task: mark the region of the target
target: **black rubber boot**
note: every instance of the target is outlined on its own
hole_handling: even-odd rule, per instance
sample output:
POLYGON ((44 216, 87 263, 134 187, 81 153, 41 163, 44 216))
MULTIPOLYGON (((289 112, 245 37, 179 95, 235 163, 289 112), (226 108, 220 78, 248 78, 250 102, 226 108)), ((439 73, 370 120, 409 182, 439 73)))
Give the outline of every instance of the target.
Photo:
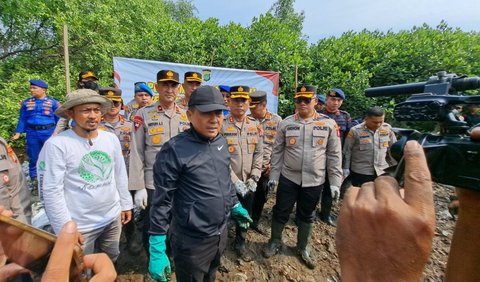
POLYGON ((309 223, 298 221, 297 223, 298 227, 297 242, 297 250, 298 254, 303 262, 305 263, 308 268, 313 269, 315 268, 315 264, 311 258, 308 249, 308 244, 313 228, 313 223, 309 223))
POLYGON ((277 254, 281 251, 282 247, 282 234, 285 224, 282 224, 277 222, 273 219, 272 218, 271 237, 267 246, 264 250, 263 253, 264 257, 268 258, 277 254))

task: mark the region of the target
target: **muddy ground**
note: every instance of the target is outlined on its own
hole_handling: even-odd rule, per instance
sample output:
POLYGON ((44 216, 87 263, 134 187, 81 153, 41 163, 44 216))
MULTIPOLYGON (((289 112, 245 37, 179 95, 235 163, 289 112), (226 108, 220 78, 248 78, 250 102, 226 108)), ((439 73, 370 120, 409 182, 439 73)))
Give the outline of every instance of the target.
MULTIPOLYGON (((271 217, 271 208, 275 199, 270 199, 267 204, 260 225, 262 229, 268 231, 266 236, 250 230, 247 238, 254 260, 247 263, 238 259, 232 247, 233 237, 229 238, 230 242, 222 261, 223 271, 217 273, 217 281, 340 281, 340 269, 337 255, 335 249, 335 227, 328 226, 319 220, 316 222, 311 241, 311 254, 317 263, 317 267, 313 270, 308 269, 295 255, 295 250, 297 229, 292 216, 283 233, 283 240, 286 246, 280 254, 269 259, 264 258, 261 253, 269 238, 269 224, 271 217)), ((448 212, 447 207, 449 200, 449 196, 453 194, 453 188, 446 186, 434 185, 437 224, 432 251, 429 261, 424 270, 424 281, 443 281, 444 277, 449 249, 455 222, 448 212)), ((144 253, 133 257, 125 249, 121 255, 117 265, 118 275, 118 281, 152 281, 147 274, 147 259, 144 253)), ((334 209, 338 215, 339 204, 334 209)))

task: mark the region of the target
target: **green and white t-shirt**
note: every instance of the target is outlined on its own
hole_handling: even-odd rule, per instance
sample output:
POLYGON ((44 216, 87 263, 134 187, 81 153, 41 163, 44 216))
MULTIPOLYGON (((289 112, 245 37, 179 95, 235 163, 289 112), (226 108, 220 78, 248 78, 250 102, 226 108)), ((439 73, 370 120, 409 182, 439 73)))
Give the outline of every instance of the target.
POLYGON ((92 139, 93 145, 89 144, 88 140, 79 136, 72 130, 68 130, 48 139, 41 151, 37 164, 40 196, 54 231, 58 233, 67 221, 73 220, 77 223, 79 232, 91 231, 107 225, 117 218, 121 211, 130 210, 133 206, 131 197, 128 190, 128 182, 126 169, 122 154, 121 147, 118 139, 114 134, 99 130, 96 138, 92 139))

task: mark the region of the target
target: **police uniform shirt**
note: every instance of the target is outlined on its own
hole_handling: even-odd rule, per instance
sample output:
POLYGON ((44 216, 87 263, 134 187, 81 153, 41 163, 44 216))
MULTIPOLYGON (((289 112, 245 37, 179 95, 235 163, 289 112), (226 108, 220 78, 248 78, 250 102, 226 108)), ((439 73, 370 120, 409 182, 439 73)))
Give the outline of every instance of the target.
POLYGON ((328 112, 325 108, 318 112, 325 115, 335 120, 339 128, 340 134, 341 143, 343 144, 345 142, 345 138, 347 134, 352 126, 352 120, 350 114, 347 112, 342 110, 338 110, 335 112, 328 112))
POLYGON ((158 103, 139 109, 133 121, 134 125, 134 132, 131 144, 129 167, 129 188, 132 190, 139 190, 145 188, 154 189, 153 180, 153 167, 156 155, 162 147, 162 145, 175 135, 190 128, 190 124, 185 111, 181 109, 176 105, 172 111, 167 111, 158 103))
POLYGON ((123 116, 119 115, 119 121, 115 123, 111 123, 103 119, 100 124, 98 129, 110 132, 115 134, 119 139, 121 146, 122 150, 122 154, 124 158, 126 166, 128 172, 129 166, 130 145, 133 133, 133 122, 129 121, 123 116))
POLYGON ((234 117, 229 114, 224 121, 222 131, 223 136, 226 138, 228 146, 228 150, 231 155, 231 174, 232 182, 234 183, 240 180, 245 182, 248 179, 253 176, 260 178, 262 169, 263 157, 261 130, 260 124, 253 117, 246 116, 243 121, 236 121, 234 117))
POLYGON ((263 158, 262 171, 266 171, 265 170, 269 164, 270 165, 273 146, 277 132, 277 130, 279 123, 282 119, 279 115, 267 111, 265 118, 256 120, 261 124, 263 135, 263 158))
POLYGON ((21 103, 20 114, 17 126, 16 131, 20 133, 26 132, 26 130, 41 130, 50 128, 55 126, 59 118, 54 113, 56 109, 60 106, 59 102, 53 98, 49 97, 46 97, 42 99, 32 97, 25 100, 21 103))
POLYGON ((182 98, 177 101, 178 106, 183 109, 186 110, 188 109, 188 103, 185 98, 185 97, 182 98))
POLYGON ((136 103, 135 99, 132 100, 124 106, 124 111, 126 119, 129 120, 133 121, 133 119, 140 107, 139 106, 137 102, 136 103))
POLYGON ((284 120, 280 122, 272 152, 270 180, 279 180, 280 174, 301 187, 311 187, 323 184, 325 181, 326 170, 328 170, 330 185, 340 187, 342 180, 342 169, 341 145, 337 125, 334 120, 329 118, 325 115, 314 112, 313 117, 304 120, 297 114, 288 117, 284 120))
POLYGON ((384 122, 381 127, 374 132, 366 127, 364 121, 362 123, 353 127, 347 135, 345 142, 343 151, 345 160, 343 164, 343 168, 348 169, 356 173, 367 175, 380 175, 384 173, 384 170, 395 162, 388 154, 390 146, 397 141, 394 133, 390 125, 384 122))
POLYGON ((2 137, 0 140, 0 205, 4 206, 7 209, 12 211, 17 216, 16 219, 29 224, 30 222, 31 213, 28 190, 25 178, 20 163, 13 150, 2 137))

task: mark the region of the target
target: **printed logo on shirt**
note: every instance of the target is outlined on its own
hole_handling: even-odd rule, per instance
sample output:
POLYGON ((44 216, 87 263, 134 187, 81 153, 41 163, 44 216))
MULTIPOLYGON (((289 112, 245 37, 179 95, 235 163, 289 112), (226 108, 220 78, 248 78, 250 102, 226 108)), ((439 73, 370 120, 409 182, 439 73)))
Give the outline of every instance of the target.
POLYGON ((96 150, 89 153, 83 156, 79 169, 80 177, 89 183, 94 184, 111 180, 113 171, 112 166, 112 160, 110 156, 105 152, 96 150))
POLYGON ((44 162, 43 160, 39 162, 37 168, 38 166, 38 170, 41 171, 45 171, 45 166, 46 168, 45 161, 44 162))

